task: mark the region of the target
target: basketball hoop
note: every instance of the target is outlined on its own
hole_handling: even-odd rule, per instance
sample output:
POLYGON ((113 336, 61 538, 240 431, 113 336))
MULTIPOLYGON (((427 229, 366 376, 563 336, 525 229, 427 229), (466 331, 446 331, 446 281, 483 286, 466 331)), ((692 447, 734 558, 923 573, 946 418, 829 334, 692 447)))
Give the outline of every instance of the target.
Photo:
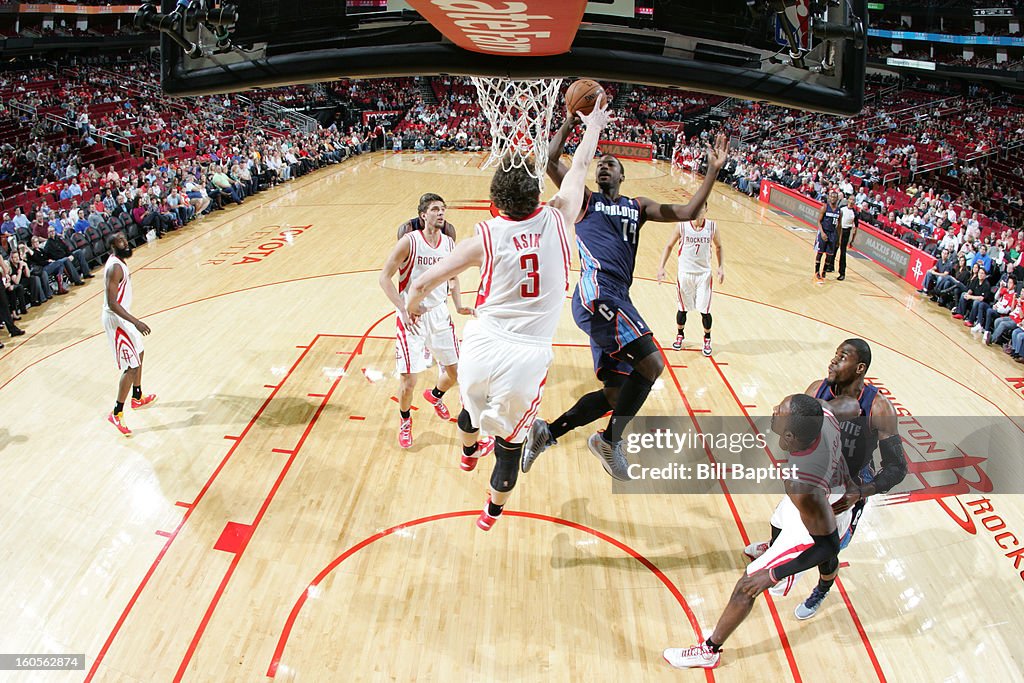
POLYGON ((487 167, 501 163, 504 170, 523 166, 538 181, 543 189, 552 116, 562 79, 515 80, 496 77, 471 77, 472 81, 478 92, 480 107, 489 121, 492 140, 490 154, 482 166, 487 167))

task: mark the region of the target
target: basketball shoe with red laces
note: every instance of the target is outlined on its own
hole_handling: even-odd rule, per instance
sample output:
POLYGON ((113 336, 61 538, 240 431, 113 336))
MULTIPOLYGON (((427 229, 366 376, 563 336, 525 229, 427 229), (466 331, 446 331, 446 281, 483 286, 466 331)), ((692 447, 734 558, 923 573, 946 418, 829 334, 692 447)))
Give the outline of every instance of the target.
POLYGON ((491 503, 490 497, 488 497, 487 501, 476 523, 479 528, 484 531, 490 530, 499 518, 501 516, 491 516, 488 511, 491 503))
POLYGON ((491 453, 494 449, 495 445, 495 441, 493 437, 489 437, 476 443, 476 451, 471 455, 466 455, 464 452, 461 456, 460 468, 465 471, 469 472, 474 470, 479 459, 491 453))
POLYGON ((144 395, 141 399, 132 398, 130 404, 132 409, 139 409, 155 401, 157 397, 155 394, 144 395))
POLYGON ((411 417, 407 418, 400 418, 401 422, 398 437, 399 446, 406 449, 411 447, 413 442, 412 437, 411 417))
POLYGON ((443 399, 435 398, 432 394, 431 390, 424 390, 423 397, 434 409, 438 417, 446 421, 450 421, 451 416, 449 411, 443 402, 443 399))
POLYGON ((118 429, 121 434, 129 438, 132 434, 131 430, 124 424, 123 417, 123 413, 117 413, 111 412, 108 416, 107 420, 118 429))
POLYGON ((683 348, 684 340, 684 336, 681 334, 677 334, 675 340, 672 344, 672 349, 676 350, 680 350, 683 348))
POLYGON ((720 652, 715 652, 704 642, 689 648, 669 648, 663 651, 663 658, 672 666, 676 668, 699 668, 712 669, 717 667, 720 662, 720 652))
POLYGON ((704 356, 709 357, 712 355, 712 346, 710 337, 705 337, 703 341, 703 345, 702 352, 704 356))

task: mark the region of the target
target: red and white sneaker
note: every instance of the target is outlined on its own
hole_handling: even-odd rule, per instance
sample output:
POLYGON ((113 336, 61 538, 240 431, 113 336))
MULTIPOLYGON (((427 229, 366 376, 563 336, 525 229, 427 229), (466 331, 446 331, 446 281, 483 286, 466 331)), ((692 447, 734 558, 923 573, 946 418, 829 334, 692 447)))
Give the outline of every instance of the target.
POLYGON ((491 453, 494 449, 495 445, 495 441, 493 437, 488 438, 478 441, 476 445, 476 450, 473 455, 468 456, 463 453, 461 456, 460 468, 465 471, 469 472, 474 470, 479 459, 491 453))
POLYGON ((749 560, 754 561, 763 555, 768 549, 770 544, 766 542, 755 542, 745 547, 743 553, 749 560))
POLYGON ((680 350, 683 348, 684 336, 678 333, 675 340, 672 344, 672 349, 676 350, 680 350))
POLYGON ((121 434, 129 438, 132 434, 131 430, 124 424, 122 413, 116 413, 111 412, 108 416, 107 420, 118 429, 121 434))
POLYGON ((719 665, 721 653, 712 651, 706 643, 702 643, 689 648, 669 648, 664 650, 663 657, 670 665, 676 668, 698 668, 713 669, 719 665))
POLYGON ((401 422, 398 437, 399 446, 406 449, 411 447, 413 442, 412 435, 411 417, 407 418, 400 418, 401 422))
POLYGON ((712 346, 710 337, 705 337, 703 341, 703 345, 702 352, 704 356, 709 357, 712 355, 712 346))
POLYGON ((443 402, 443 399, 435 399, 430 389, 424 391, 423 397, 434 409, 438 417, 446 421, 450 421, 451 416, 449 411, 443 402))
POLYGON ((155 401, 157 397, 155 394, 144 395, 141 399, 132 398, 130 404, 132 409, 138 409, 143 407, 155 401))
POLYGON ((489 496, 488 499, 476 523, 479 528, 484 531, 489 531, 500 517, 491 516, 488 511, 489 506, 491 501, 489 496))

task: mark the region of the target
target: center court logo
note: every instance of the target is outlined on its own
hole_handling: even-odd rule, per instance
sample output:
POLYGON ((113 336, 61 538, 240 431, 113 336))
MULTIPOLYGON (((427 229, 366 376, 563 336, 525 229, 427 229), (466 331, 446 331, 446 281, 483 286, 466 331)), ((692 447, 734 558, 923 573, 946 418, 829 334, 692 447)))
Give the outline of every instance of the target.
POLYGON ((230 265, 247 265, 259 263, 279 249, 293 244, 296 238, 311 229, 313 225, 298 226, 271 226, 255 231, 203 262, 202 265, 221 265, 226 263, 230 265))

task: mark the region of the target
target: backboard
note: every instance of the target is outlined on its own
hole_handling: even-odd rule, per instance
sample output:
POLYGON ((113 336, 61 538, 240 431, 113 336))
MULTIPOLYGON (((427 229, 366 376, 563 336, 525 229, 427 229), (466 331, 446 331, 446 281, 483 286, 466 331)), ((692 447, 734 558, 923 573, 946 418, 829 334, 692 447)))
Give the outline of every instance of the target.
POLYGON ((162 29, 163 88, 171 95, 195 95, 332 79, 443 74, 489 76, 587 78, 681 88, 845 115, 856 114, 862 106, 865 63, 866 0, 591 0, 406 0, 241 0, 235 5, 212 5, 213 0, 193 0, 183 22, 166 18, 174 0, 163 0, 163 6, 143 5, 143 24, 162 29))

